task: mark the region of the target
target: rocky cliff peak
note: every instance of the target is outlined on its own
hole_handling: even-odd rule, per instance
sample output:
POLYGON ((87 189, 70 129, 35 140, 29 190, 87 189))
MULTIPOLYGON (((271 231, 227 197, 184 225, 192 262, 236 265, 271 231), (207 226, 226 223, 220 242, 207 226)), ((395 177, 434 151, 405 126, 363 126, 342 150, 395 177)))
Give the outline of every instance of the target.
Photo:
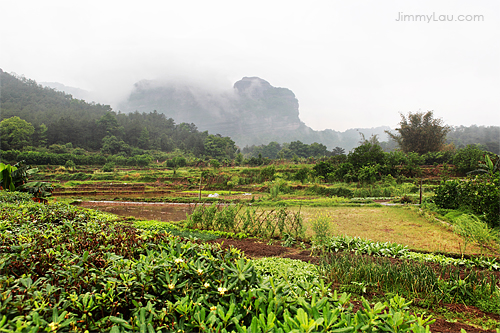
POLYGON ((264 80, 257 77, 245 77, 235 83, 233 87, 235 88, 240 95, 255 96, 262 96, 264 91, 272 88, 271 84, 264 80))

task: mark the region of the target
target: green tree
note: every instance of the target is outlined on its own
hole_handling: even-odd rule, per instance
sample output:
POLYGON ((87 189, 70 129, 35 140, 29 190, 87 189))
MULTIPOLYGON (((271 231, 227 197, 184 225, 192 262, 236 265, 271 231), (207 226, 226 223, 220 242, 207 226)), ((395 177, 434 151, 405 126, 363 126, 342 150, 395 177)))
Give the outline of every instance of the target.
POLYGON ((237 149, 233 140, 228 137, 223 137, 219 134, 215 135, 208 135, 204 142, 204 146, 206 155, 221 161, 226 158, 230 160, 234 158, 237 149))
POLYGON ((309 145, 309 156, 316 157, 326 156, 327 154, 327 148, 325 145, 315 142, 309 145))
POLYGON ((146 127, 144 127, 140 134, 138 141, 138 144, 139 148, 147 150, 148 148, 149 150, 150 143, 150 139, 149 132, 146 127))
POLYGON ((419 154, 424 154, 428 152, 437 151, 441 150, 443 148, 446 138, 447 133, 450 131, 450 127, 443 124, 443 119, 435 119, 433 116, 433 111, 427 111, 426 113, 422 112, 409 113, 407 117, 404 114, 400 113, 401 117, 400 127, 396 128, 397 134, 386 131, 386 132, 399 146, 404 152, 415 152, 419 154))
POLYGON ((100 130, 102 137, 107 136, 114 135, 120 137, 123 133, 123 128, 124 127, 120 126, 114 113, 110 112, 108 112, 104 115, 98 120, 96 122, 97 128, 99 132, 100 130))
POLYGON ((32 124, 16 116, 6 119, 2 120, 0 123, 0 135, 1 149, 4 150, 17 149, 21 149, 31 144, 32 140, 32 136, 35 130, 32 124))
POLYGON ((186 166, 187 162, 185 157, 181 156, 177 155, 179 156, 175 156, 171 159, 167 160, 167 167, 169 167, 173 169, 173 174, 176 175, 176 172, 179 167, 183 167, 186 166))
POLYGON ((301 142, 302 141, 296 140, 298 141, 294 141, 289 144, 288 148, 291 152, 299 157, 306 158, 310 156, 309 153, 309 147, 308 145, 301 142))
POLYGON ((235 164, 239 166, 242 165, 244 158, 242 153, 241 152, 237 153, 237 154, 235 158, 235 164))
POLYGON ((278 143, 274 141, 272 142, 271 142, 266 146, 262 146, 262 156, 265 157, 272 159, 274 159, 276 158, 278 153, 281 149, 281 145, 278 143))
POLYGON ((478 164, 482 159, 485 152, 477 145, 467 145, 466 147, 459 149, 456 153, 453 158, 453 163, 460 174, 465 174, 474 170, 478 169, 478 164))
POLYGON ((46 125, 42 123, 41 125, 37 126, 35 126, 35 130, 33 138, 33 145, 37 147, 45 147, 47 144, 47 127, 46 125))
POLYGON ((335 147, 332 151, 332 156, 343 155, 345 155, 345 149, 337 146, 338 147, 335 147))
POLYGON ((380 145, 373 143, 369 141, 365 141, 364 143, 357 147, 352 150, 348 155, 348 161, 357 169, 369 165, 382 164, 385 158, 385 154, 382 149, 380 145))
POLYGON ((313 168, 313 170, 316 176, 320 177, 325 181, 327 180, 328 174, 334 172, 335 168, 334 167, 331 163, 322 161, 316 164, 313 168))
POLYGON ((126 144, 123 140, 119 140, 117 137, 113 136, 107 136, 102 139, 102 147, 101 152, 104 154, 117 154, 121 152, 122 152, 127 155, 130 154, 131 149, 129 145, 126 144))

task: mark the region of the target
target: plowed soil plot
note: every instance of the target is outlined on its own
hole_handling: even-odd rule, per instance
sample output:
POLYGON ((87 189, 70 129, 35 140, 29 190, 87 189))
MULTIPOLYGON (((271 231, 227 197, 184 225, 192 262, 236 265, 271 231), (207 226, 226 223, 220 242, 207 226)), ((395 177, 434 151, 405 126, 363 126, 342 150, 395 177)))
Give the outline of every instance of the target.
MULTIPOLYGON (((430 327, 430 331, 434 333, 459 333, 463 328, 467 333, 488 332, 495 333, 495 330, 484 330, 476 328, 472 326, 460 323, 447 322, 446 320, 442 319, 437 319, 430 327)), ((468 310, 467 308, 464 312, 460 312, 463 314, 467 314, 468 310)))
POLYGON ((245 255, 251 258, 276 257, 296 259, 316 264, 319 262, 319 258, 311 255, 311 251, 306 249, 300 249, 289 247, 285 247, 278 245, 269 245, 260 241, 251 239, 236 240, 232 239, 217 239, 211 242, 221 243, 223 248, 228 248, 232 246, 241 250, 245 253, 245 255))
MULTIPOLYGON (((286 247, 278 245, 269 245, 261 241, 253 239, 233 240, 235 239, 218 239, 210 242, 221 243, 223 248, 228 248, 232 246, 241 250, 249 257, 254 259, 266 257, 276 257, 296 259, 308 262, 315 264, 319 264, 319 258, 311 255, 311 251, 307 249, 299 249, 290 247, 286 247)), ((476 318, 476 323, 485 322, 492 320, 500 322, 500 314, 485 313, 474 306, 468 306, 461 304, 441 304, 440 306, 458 314, 462 317, 470 320, 476 318)), ((467 333, 484 332, 490 332, 495 333, 495 330, 483 330, 463 323, 448 321, 444 319, 437 319, 430 327, 431 332, 452 333, 460 332, 463 328, 467 333)), ((401 260, 391 258, 391 262, 395 264, 401 260)), ((359 301, 358 308, 362 304, 359 301)), ((354 302, 355 308, 357 302, 354 302)), ((437 316, 433 315, 434 319, 437 316)))

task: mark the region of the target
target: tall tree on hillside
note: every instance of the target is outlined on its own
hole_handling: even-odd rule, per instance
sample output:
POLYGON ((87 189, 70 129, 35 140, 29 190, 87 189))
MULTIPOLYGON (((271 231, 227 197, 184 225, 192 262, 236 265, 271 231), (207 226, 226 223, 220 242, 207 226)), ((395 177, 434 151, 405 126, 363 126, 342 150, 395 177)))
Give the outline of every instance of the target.
POLYGON ((228 137, 223 137, 219 134, 215 135, 210 135, 205 139, 204 146, 206 155, 215 159, 221 160, 226 159, 232 160, 234 157, 237 149, 233 140, 228 137))
POLYGON ((43 124, 34 127, 33 144, 34 146, 39 147, 45 147, 47 144, 47 127, 46 125, 42 123, 43 124))
POLYGON ((386 132, 399 146, 402 151, 407 152, 415 152, 421 154, 434 151, 438 151, 442 149, 445 142, 447 133, 450 131, 450 127, 443 124, 443 119, 434 119, 432 110, 425 112, 418 112, 414 113, 410 112, 407 117, 404 114, 400 113, 401 117, 400 128, 396 128, 397 134, 386 131, 386 132))
POLYGON ((146 150, 150 148, 150 139, 149 132, 146 127, 144 127, 140 134, 139 138, 138 139, 138 147, 142 149, 146 149, 146 150))
POLYGON ((0 123, 0 141, 2 150, 17 149, 21 149, 24 147, 32 144, 32 136, 35 130, 32 124, 16 116, 6 119, 2 120, 0 123))
POLYGON ((320 143, 315 142, 309 145, 309 156, 318 157, 326 156, 328 154, 326 146, 320 143))
POLYGON ((111 112, 107 112, 106 114, 102 116, 99 120, 96 121, 97 129, 102 137, 114 135, 114 136, 121 137, 123 134, 124 129, 118 122, 115 114, 111 112))

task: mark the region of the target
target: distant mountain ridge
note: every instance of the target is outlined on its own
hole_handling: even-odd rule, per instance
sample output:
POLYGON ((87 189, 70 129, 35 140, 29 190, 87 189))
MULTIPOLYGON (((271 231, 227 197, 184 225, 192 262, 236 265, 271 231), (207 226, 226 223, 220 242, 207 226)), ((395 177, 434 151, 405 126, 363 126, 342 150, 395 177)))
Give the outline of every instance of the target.
MULTIPOLYGON (((165 126, 173 127, 182 122, 192 123, 197 126, 183 126, 196 134, 195 127, 213 134, 231 131, 239 146, 268 144, 272 141, 287 143, 298 140, 308 144, 316 142, 324 144, 331 150, 336 147, 341 147, 347 151, 359 144, 361 132, 367 138, 372 134, 378 134, 380 142, 386 140, 384 130, 390 127, 380 127, 369 129, 356 128, 340 132, 333 130, 315 131, 305 125, 299 118, 298 101, 289 89, 272 87, 267 81, 249 77, 241 80, 234 84, 233 89, 223 92, 198 88, 188 84, 172 83, 168 84, 152 81, 142 81, 136 84, 131 97, 137 108, 131 103, 127 104, 133 110, 140 110, 143 114, 133 114, 134 122, 131 130, 126 131, 124 139, 133 142, 145 125, 155 139, 165 126), (174 119, 164 119, 151 111, 160 109, 166 103, 171 103, 169 112, 177 112, 174 119), (249 132, 249 137, 241 139, 237 137, 249 132), (148 122, 150 118, 157 120, 148 122), (170 90, 169 94, 162 93, 170 90)), ((113 113, 120 121, 128 119, 126 114, 115 113, 109 105, 88 103, 69 94, 82 90, 57 83, 52 83, 56 90, 43 86, 35 81, 13 73, 9 74, 0 69, 0 120, 17 116, 33 124, 37 130, 42 124, 47 125, 49 143, 64 143, 71 142, 78 146, 98 149, 102 143, 95 131, 96 122, 109 113, 113 113)), ((489 151, 500 155, 500 126, 454 126, 447 137, 447 143, 453 143, 456 148, 462 148, 469 144, 480 144, 489 151)), ((170 141, 168 134, 164 141, 170 141)), ((389 145, 382 145, 390 149, 389 145)))
POLYGON ((38 82, 43 86, 44 86, 52 88, 62 92, 72 95, 73 98, 78 99, 84 100, 88 102, 92 102, 94 99, 93 95, 91 92, 78 88, 64 85, 64 84, 57 82, 38 82))
POLYGON ((272 141, 283 143, 298 140, 308 144, 315 142, 321 143, 332 149, 338 146, 348 150, 357 146, 360 139, 360 131, 367 137, 373 134, 378 135, 384 141, 386 137, 385 130, 390 130, 388 126, 366 129, 353 129, 342 132, 332 130, 316 131, 304 124, 299 117, 299 103, 293 92, 286 88, 273 87, 269 82, 257 77, 245 77, 233 84, 233 89, 221 92, 214 92, 196 85, 189 85, 184 83, 152 81, 141 81, 135 84, 134 89, 127 100, 119 105, 119 109, 124 112, 150 112, 154 110, 174 119, 178 122, 194 123, 200 129, 230 137, 240 146, 266 144, 272 141))

